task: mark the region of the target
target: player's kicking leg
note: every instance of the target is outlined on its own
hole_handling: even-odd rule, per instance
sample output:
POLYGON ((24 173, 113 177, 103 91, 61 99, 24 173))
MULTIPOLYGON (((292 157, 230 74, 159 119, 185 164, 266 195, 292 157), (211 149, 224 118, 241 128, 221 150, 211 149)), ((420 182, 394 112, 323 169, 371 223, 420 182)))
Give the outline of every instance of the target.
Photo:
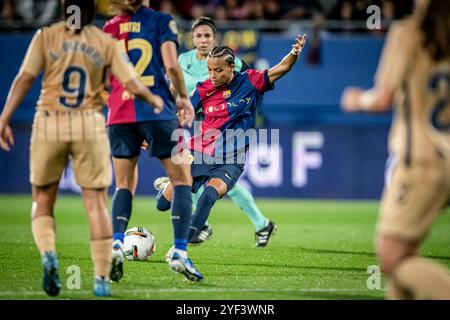
POLYGON ((196 164, 195 161, 192 167, 192 174, 195 180, 194 183, 194 190, 200 183, 205 186, 204 190, 198 201, 196 210, 193 216, 189 233, 189 240, 193 239, 199 232, 209 217, 211 210, 217 200, 223 197, 228 191, 232 189, 242 173, 244 168, 240 165, 218 165, 212 166, 206 163, 196 164))
POLYGON ((227 194, 237 206, 239 206, 251 221, 255 228, 255 237, 257 241, 254 247, 266 247, 271 237, 276 231, 276 227, 275 223, 266 218, 262 213, 257 206, 254 198, 250 192, 246 189, 238 182, 227 194))
POLYGON ((187 159, 184 161, 174 161, 170 158, 160 159, 169 176, 173 190, 172 212, 172 221, 174 237, 173 244, 174 248, 168 262, 170 270, 181 273, 189 280, 194 281, 198 281, 204 278, 196 269, 193 263, 188 257, 187 252, 187 248, 189 229, 191 223, 192 207, 192 196, 191 192, 192 184, 192 179, 190 171, 190 163, 187 152, 183 152, 179 155, 187 159))
MULTIPOLYGON (((256 242, 255 247, 266 247, 272 235, 274 235, 277 228, 276 224, 265 217, 258 208, 253 197, 250 192, 237 182, 234 188, 227 193, 236 205, 238 205, 247 215, 253 224, 256 230, 255 234, 256 242)), ((154 185, 155 189, 158 190, 157 201, 157 208, 161 211, 165 211, 169 209, 172 195, 172 188, 170 188, 170 180, 166 177, 161 177, 155 180, 154 185)), ((206 222, 191 240, 190 240, 189 244, 199 244, 210 238, 213 232, 211 226, 206 222)), ((197 206, 198 200, 203 192, 204 188, 202 187, 193 195, 194 211, 197 206)))
POLYGON ((211 178, 205 187, 204 191, 200 197, 198 203, 197 207, 193 216, 189 232, 189 240, 193 239, 199 232, 204 225, 208 218, 210 214, 212 208, 217 200, 223 196, 227 191, 227 185, 222 179, 218 178, 211 178))
MULTIPOLYGON (((207 220, 206 222, 201 228, 197 234, 189 241, 189 244, 194 245, 198 245, 211 238, 213 231, 212 227, 207 220)), ((203 194, 204 188, 202 185, 197 191, 197 192, 192 194, 193 202, 193 211, 195 212, 199 200, 202 194, 203 194)))
POLYGON ((53 209, 57 194, 58 182, 50 185, 41 187, 36 186, 32 186, 32 195, 33 199, 32 212, 32 232, 37 247, 41 255, 41 260, 43 267, 43 288, 46 293, 51 296, 55 296, 58 295, 61 289, 61 285, 58 270, 58 260, 56 254, 56 244, 55 223, 53 213, 53 209))
MULTIPOLYGON (((154 187, 158 192, 156 197, 157 201, 157 209, 160 211, 166 211, 170 209, 173 192, 173 188, 170 183, 170 179, 167 177, 159 177, 154 182, 154 187)), ((189 244, 200 244, 205 241, 211 237, 213 233, 212 227, 206 222, 205 224, 197 234, 194 238, 189 241, 189 244)), ((195 211, 199 199, 204 189, 202 186, 196 193, 192 193, 193 212, 195 211)))

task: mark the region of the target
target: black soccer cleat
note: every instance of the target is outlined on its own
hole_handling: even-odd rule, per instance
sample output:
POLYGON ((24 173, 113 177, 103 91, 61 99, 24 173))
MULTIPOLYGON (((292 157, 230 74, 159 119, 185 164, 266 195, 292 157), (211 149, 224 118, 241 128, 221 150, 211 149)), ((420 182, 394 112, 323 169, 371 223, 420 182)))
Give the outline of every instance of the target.
POLYGON ((271 236, 276 232, 277 227, 275 223, 271 221, 269 221, 268 225, 259 231, 255 233, 255 237, 257 241, 255 245, 255 247, 266 247, 269 241, 271 236))
POLYGON ((212 236, 213 232, 212 227, 209 225, 207 225, 205 224, 197 235, 189 241, 189 244, 193 245, 197 245, 207 240, 212 236))

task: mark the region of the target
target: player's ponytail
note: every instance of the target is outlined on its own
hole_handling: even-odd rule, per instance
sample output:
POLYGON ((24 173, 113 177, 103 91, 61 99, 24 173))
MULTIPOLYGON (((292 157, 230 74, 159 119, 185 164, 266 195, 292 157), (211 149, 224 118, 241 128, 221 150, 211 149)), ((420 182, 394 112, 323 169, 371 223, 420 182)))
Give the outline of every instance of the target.
POLYGON ((423 14, 419 25, 423 35, 423 45, 429 53, 433 60, 438 61, 449 59, 450 55, 450 1, 436 0, 429 0, 428 6, 424 8, 425 12, 423 14))
POLYGON ((114 15, 121 14, 125 14, 132 15, 142 4, 143 0, 110 0, 110 12, 114 15))
POLYGON ((229 65, 231 65, 235 63, 235 56, 233 50, 227 46, 215 46, 210 52, 208 55, 208 58, 216 58, 223 57, 228 64, 229 65))
POLYGON ((96 5, 95 0, 65 0, 63 7, 63 15, 67 25, 68 29, 74 30, 77 33, 81 31, 83 27, 84 27, 91 23, 94 18, 96 14, 96 5), (80 13, 80 17, 73 16, 80 13))

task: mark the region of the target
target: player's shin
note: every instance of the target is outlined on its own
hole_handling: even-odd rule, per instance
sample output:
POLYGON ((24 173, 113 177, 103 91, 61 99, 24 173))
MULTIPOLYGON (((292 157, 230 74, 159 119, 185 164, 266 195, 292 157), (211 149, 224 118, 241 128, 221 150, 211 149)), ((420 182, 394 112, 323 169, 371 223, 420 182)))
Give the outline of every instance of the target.
POLYGON ((126 231, 131 214, 132 210, 132 193, 127 189, 117 189, 113 197, 112 202, 112 225, 113 223, 114 240, 120 240, 121 243, 123 243, 124 236, 124 232, 126 231))
POLYGON ((186 245, 187 247, 189 228, 191 220, 192 210, 192 201, 191 186, 186 186, 180 185, 174 187, 174 194, 172 208, 172 222, 174 234, 174 245, 175 249, 186 251, 186 245))
POLYGON ((269 221, 261 212, 258 208, 253 197, 250 192, 241 185, 237 183, 234 188, 230 190, 227 194, 232 200, 233 202, 241 208, 251 221, 254 226, 256 231, 259 231, 268 225, 269 221))
POLYGON ((95 276, 106 278, 109 277, 110 272, 111 268, 112 254, 111 248, 112 244, 112 238, 110 237, 100 239, 95 239, 91 240, 91 254, 94 267, 95 276))
POLYGON ((201 196, 198 202, 196 210, 193 216, 191 226, 189 232, 189 241, 193 238, 197 232, 204 225, 208 218, 212 208, 219 197, 217 190, 211 186, 207 186, 201 196))
POLYGON ((32 231, 35 242, 38 249, 42 256, 45 252, 51 252, 55 253, 56 249, 55 248, 55 241, 56 237, 55 232, 55 224, 54 217, 50 215, 40 215, 33 218, 32 223, 32 231))
POLYGON ((109 276, 111 271, 112 265, 112 253, 111 249, 112 243, 112 237, 110 236, 105 238, 99 238, 91 240, 91 255, 94 267, 94 282, 93 291, 96 296, 101 297, 107 297, 111 296, 110 278, 109 276))

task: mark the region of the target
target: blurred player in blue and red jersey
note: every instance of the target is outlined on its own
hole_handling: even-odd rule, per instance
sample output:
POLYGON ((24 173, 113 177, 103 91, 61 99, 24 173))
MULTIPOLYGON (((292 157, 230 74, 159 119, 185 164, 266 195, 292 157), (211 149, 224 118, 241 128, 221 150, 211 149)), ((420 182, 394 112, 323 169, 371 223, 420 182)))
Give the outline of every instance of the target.
POLYGON ((114 234, 113 251, 113 266, 110 277, 117 282, 123 275, 123 257, 122 246, 125 232, 131 215, 133 193, 135 186, 134 174, 142 143, 147 140, 151 156, 159 158, 174 186, 174 199, 172 207, 172 220, 174 232, 174 244, 175 250, 169 261, 169 268, 185 275, 189 280, 198 281, 204 277, 195 269, 191 260, 187 256, 186 248, 192 211, 191 189, 192 181, 189 161, 172 161, 175 159, 189 156, 187 151, 172 154, 172 150, 176 150, 177 142, 171 140, 172 132, 178 128, 179 124, 176 112, 182 110, 181 124, 192 124, 194 111, 185 86, 181 68, 177 60, 177 25, 170 15, 147 8, 148 2, 140 0, 115 0, 111 2, 115 17, 105 24, 104 31, 121 41, 144 84, 164 100, 164 110, 156 115, 150 106, 132 95, 112 76, 111 81, 111 93, 108 99, 109 114, 107 123, 116 180, 116 190, 113 198, 112 209, 114 234), (172 97, 165 77, 166 73, 178 94, 176 102, 172 97))
MULTIPOLYGON (((234 71, 235 56, 231 48, 224 46, 216 46, 208 55, 208 67, 209 79, 197 84, 196 88, 191 95, 191 100, 196 111, 201 110, 205 118, 201 123, 200 134, 193 137, 188 144, 193 156, 191 171, 194 181, 192 191, 196 192, 201 186, 205 186, 204 192, 199 198, 197 207, 193 216, 189 235, 189 239, 193 238, 206 221, 215 202, 233 188, 244 169, 246 153, 249 146, 249 142, 246 136, 255 126, 257 112, 261 104, 264 93, 268 90, 273 89, 273 83, 292 69, 306 41, 306 35, 296 37, 290 53, 283 58, 281 62, 269 70, 260 71, 249 69, 243 73, 234 71), (231 135, 228 130, 234 130, 231 135)), ((157 201, 171 201, 171 186, 169 185, 157 201)))

